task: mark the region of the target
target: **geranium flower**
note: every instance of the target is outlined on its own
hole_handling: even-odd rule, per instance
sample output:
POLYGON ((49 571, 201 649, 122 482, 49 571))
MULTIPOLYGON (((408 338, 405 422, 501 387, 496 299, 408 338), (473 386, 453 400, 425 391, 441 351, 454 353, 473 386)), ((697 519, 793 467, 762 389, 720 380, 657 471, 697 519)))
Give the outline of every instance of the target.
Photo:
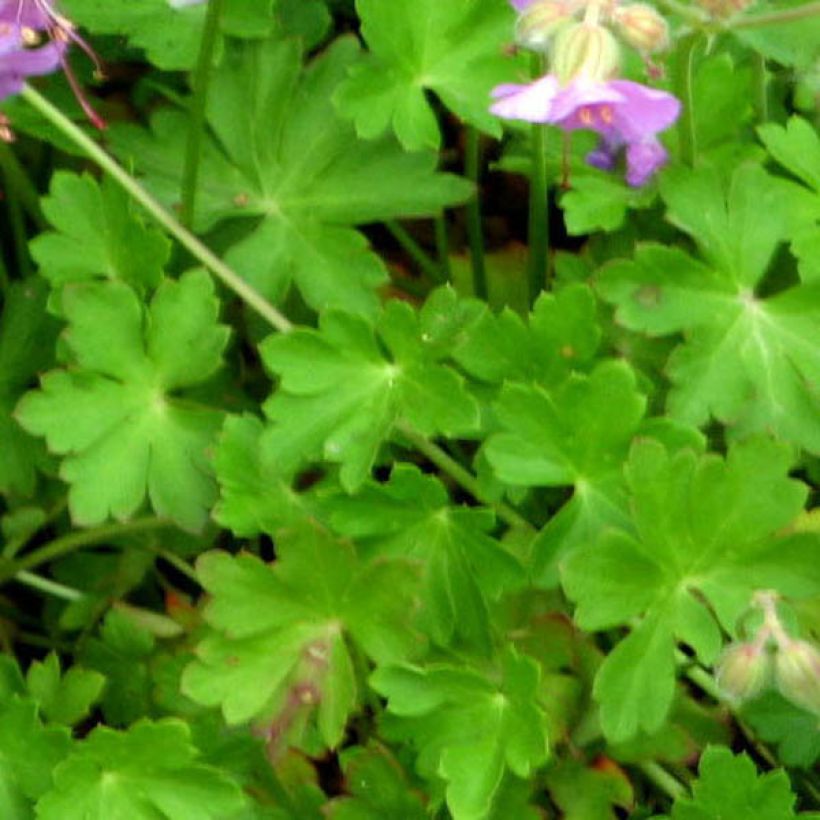
POLYGON ((39 38, 36 30, 29 26, 7 21, 0 7, 0 99, 4 99, 17 93, 21 90, 27 77, 51 73, 60 67, 62 59, 61 53, 64 47, 63 43, 53 41, 43 45, 37 45, 39 38))
POLYGON ((19 93, 28 77, 47 74, 61 68, 85 113, 97 127, 104 128, 104 123, 89 104, 66 58, 68 46, 75 43, 92 59, 99 72, 100 64, 92 50, 77 33, 72 23, 58 12, 50 0, 0 0, 0 99, 19 93), (44 37, 49 41, 44 44, 40 44, 44 37))
MULTIPOLYGON (((587 156, 587 163, 609 171, 613 168, 620 152, 625 149, 627 168, 626 181, 636 187, 644 185, 667 160, 667 154, 656 135, 674 123, 680 112, 680 102, 671 94, 626 80, 595 81, 585 77, 573 79, 563 86, 555 75, 550 74, 527 85, 511 84, 498 86, 492 93, 496 101, 491 107, 492 112, 504 118, 556 125, 566 131, 585 129, 592 130, 602 136, 598 147, 587 156)), ((527 0, 514 0, 523 3, 527 0)))

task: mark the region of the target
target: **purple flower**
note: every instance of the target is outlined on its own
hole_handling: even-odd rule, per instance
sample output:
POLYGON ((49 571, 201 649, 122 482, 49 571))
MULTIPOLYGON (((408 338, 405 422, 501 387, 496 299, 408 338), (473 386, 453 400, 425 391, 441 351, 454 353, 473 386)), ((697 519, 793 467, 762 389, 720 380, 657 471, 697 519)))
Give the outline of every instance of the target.
POLYGON ((106 125, 89 104, 66 58, 67 49, 70 44, 76 44, 92 59, 99 71, 99 62, 90 47, 76 32, 72 23, 56 10, 52 0, 0 0, 0 100, 20 92, 27 77, 47 74, 61 68, 85 113, 97 127, 102 128, 106 125), (43 45, 39 45, 43 35, 49 41, 43 45))
POLYGON ((595 131, 602 137, 598 146, 586 159, 593 166, 607 170, 614 168, 618 154, 625 148, 628 184, 636 187, 644 185, 667 160, 667 154, 656 135, 674 123, 680 112, 680 102, 671 94, 626 80, 591 81, 580 77, 562 86, 555 75, 548 75, 527 85, 510 84, 498 86, 492 93, 496 101, 491 108, 492 112, 504 118, 556 125, 566 131, 586 129, 595 131))
POLYGON ((51 42, 38 47, 33 47, 37 36, 34 29, 6 21, 0 8, 0 100, 18 93, 22 88, 27 77, 51 73, 59 68, 61 64, 64 44, 57 42, 51 42))

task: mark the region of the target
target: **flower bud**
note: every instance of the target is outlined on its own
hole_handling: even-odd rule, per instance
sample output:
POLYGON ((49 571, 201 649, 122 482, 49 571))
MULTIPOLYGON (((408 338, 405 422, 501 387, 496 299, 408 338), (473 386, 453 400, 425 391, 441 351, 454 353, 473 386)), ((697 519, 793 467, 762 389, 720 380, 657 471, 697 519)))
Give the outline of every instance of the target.
POLYGON ((664 50, 669 45, 669 31, 667 22, 654 8, 643 3, 636 3, 617 8, 613 15, 616 25, 621 36, 626 43, 641 52, 648 53, 664 50))
POLYGON ((572 20, 573 10, 565 0, 535 0, 521 13, 516 24, 515 37, 517 43, 523 47, 536 51, 546 51, 552 36, 566 24, 572 20))
POLYGON ((775 677, 779 690, 784 697, 806 710, 820 717, 820 652, 808 641, 794 640, 778 651, 775 663, 775 677))
POLYGON ((605 27, 584 23, 579 23, 564 27, 557 36, 554 48, 552 67, 562 84, 579 79, 586 79, 598 82, 606 81, 618 73, 620 62, 619 47, 613 35, 605 27))
POLYGON ((764 646, 747 642, 730 645, 724 651, 716 666, 716 677, 718 685, 730 700, 739 703, 756 697, 766 686, 771 676, 771 656, 764 646))

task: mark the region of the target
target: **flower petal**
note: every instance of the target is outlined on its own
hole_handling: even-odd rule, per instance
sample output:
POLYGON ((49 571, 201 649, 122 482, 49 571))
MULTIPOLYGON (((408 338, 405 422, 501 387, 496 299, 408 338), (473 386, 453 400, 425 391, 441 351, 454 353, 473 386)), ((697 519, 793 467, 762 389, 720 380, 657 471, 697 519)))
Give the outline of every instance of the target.
POLYGON ((657 139, 653 138, 628 144, 626 151, 627 171, 626 180, 629 185, 635 187, 641 187, 665 164, 668 158, 667 152, 657 139))
POLYGON ((552 121, 551 114, 552 105, 559 88, 558 80, 552 75, 548 75, 532 83, 524 85, 508 84, 496 87, 491 94, 497 100, 490 108, 491 112, 504 118, 544 123, 552 121))
POLYGON ((631 135, 636 138, 655 134, 667 128, 675 122, 681 111, 680 101, 670 93, 625 80, 613 80, 607 84, 622 96, 624 103, 617 108, 618 128, 625 135, 631 135))

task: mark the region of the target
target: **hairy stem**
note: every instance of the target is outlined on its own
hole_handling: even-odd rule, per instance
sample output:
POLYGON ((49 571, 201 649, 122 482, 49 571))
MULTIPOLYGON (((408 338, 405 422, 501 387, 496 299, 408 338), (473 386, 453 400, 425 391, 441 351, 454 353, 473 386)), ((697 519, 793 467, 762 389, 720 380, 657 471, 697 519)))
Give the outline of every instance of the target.
POLYGON ((181 197, 180 220, 185 227, 190 228, 194 219, 203 135, 206 123, 206 111, 209 86, 224 0, 209 0, 196 68, 192 79, 193 97, 190 110, 191 118, 188 133, 181 187, 181 197))
POLYGON ((547 288, 547 278, 549 243, 548 186, 546 152, 546 126, 533 123, 531 133, 532 137, 532 169, 530 189, 528 237, 529 241, 529 251, 528 274, 530 304, 533 304, 542 291, 547 288))
POLYGON ((403 226, 397 222, 392 220, 384 223, 387 229, 405 251, 432 282, 439 283, 445 281, 442 272, 439 266, 403 226))
POLYGON ((488 499, 483 491, 477 478, 448 454, 440 447, 413 429, 410 425, 399 423, 398 428, 402 435, 410 441, 415 449, 427 458, 475 498, 493 508, 500 519, 513 527, 532 531, 532 525, 514 508, 503 502, 494 502, 488 499))
POLYGON ((291 322, 256 290, 248 284, 174 217, 133 177, 113 158, 49 101, 30 86, 25 86, 20 96, 80 148, 103 170, 119 183, 134 200, 141 204, 154 220, 159 224, 225 285, 277 330, 285 333, 293 328, 291 322))
POLYGON ((677 60, 674 79, 675 93, 682 102, 683 108, 677 127, 679 142, 680 161, 690 166, 694 165, 697 152, 697 140, 693 85, 694 75, 694 57, 702 36, 696 32, 683 37, 678 46, 677 60))
POLYGON ((450 264, 450 247, 449 236, 446 217, 443 212, 436 216, 434 221, 436 246, 439 262, 445 281, 452 280, 452 272, 450 264))
POLYGON ((67 586, 27 571, 20 571, 15 576, 16 581, 31 588, 66 601, 73 602, 80 600, 84 597, 84 593, 79 590, 67 586))
POLYGON ((86 547, 95 545, 116 538, 154 530, 175 527, 174 523, 170 521, 151 517, 147 517, 121 523, 106 525, 92 529, 73 532, 57 538, 41 547, 37 548, 17 559, 0 564, 0 584, 4 583, 22 572, 27 571, 86 547))
POLYGON ((687 788, 675 777, 660 765, 654 762, 637 763, 637 767, 647 778, 651 782, 663 792, 670 797, 673 801, 688 794, 687 788))
POLYGON ((787 9, 754 15, 743 15, 732 19, 727 25, 728 29, 733 30, 755 28, 795 21, 820 15, 820 2, 814 2, 787 9))

